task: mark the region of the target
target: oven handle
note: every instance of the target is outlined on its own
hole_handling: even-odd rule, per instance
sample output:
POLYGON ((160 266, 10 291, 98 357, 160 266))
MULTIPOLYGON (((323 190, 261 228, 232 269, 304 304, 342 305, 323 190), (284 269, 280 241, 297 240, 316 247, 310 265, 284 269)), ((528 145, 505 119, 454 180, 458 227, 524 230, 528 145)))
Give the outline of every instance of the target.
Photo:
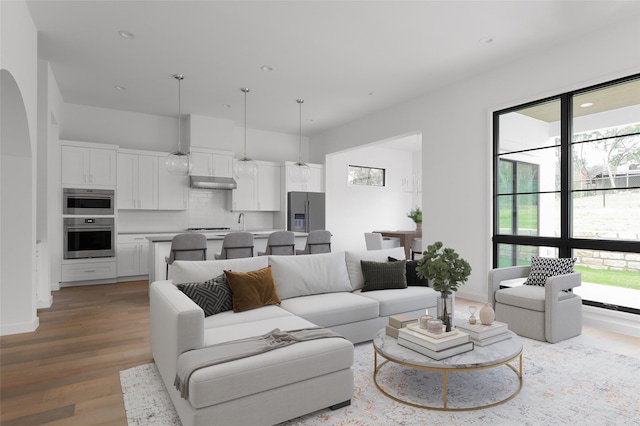
POLYGON ((82 231, 103 230, 113 230, 113 226, 107 225, 108 226, 103 226, 97 225, 99 226, 84 226, 80 227, 76 226, 67 226, 67 230, 70 231, 76 231, 74 232, 82 231))

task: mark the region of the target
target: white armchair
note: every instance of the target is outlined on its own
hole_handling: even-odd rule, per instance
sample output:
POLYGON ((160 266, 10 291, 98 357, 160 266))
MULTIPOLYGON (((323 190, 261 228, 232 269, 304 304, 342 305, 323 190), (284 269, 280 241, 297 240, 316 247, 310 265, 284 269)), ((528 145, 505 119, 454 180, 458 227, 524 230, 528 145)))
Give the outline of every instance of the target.
POLYGON ((514 287, 500 288, 501 282, 528 277, 530 270, 530 266, 516 266, 490 270, 488 277, 488 300, 493 305, 496 315, 496 320, 508 324, 510 330, 521 336, 541 341, 555 343, 581 334, 582 326, 582 300, 578 295, 562 290, 570 290, 581 285, 581 273, 574 273, 548 277, 545 286, 527 285, 518 285, 514 287))

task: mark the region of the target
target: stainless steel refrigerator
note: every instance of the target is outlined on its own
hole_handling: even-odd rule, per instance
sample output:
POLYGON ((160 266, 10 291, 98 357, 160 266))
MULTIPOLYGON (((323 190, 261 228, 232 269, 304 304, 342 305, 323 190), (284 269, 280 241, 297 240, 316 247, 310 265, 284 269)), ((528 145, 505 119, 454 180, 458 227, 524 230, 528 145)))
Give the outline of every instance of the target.
POLYGON ((287 230, 302 232, 309 232, 315 230, 325 230, 325 194, 313 192, 288 192, 287 230))

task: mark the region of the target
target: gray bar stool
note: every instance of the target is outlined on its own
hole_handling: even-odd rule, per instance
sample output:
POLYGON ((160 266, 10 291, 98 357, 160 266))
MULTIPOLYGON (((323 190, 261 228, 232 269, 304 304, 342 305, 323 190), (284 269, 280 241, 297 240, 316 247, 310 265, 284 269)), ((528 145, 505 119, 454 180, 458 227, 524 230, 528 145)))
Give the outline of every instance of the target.
POLYGON ((207 241, 205 234, 195 233, 183 233, 173 237, 169 256, 165 257, 166 267, 166 279, 168 279, 168 272, 169 266, 176 260, 191 260, 193 261, 206 260, 207 241))
POLYGON ((331 252, 331 233, 327 230, 317 230, 309 232, 304 250, 296 250, 296 254, 306 254, 329 253, 331 252))
POLYGON ((246 232, 231 232, 224 237, 221 252, 220 254, 215 254, 215 259, 229 259, 253 257, 254 253, 254 239, 253 234, 246 232))
POLYGON ((264 252, 258 252, 258 255, 295 255, 295 234, 291 231, 276 231, 269 235, 266 248, 264 252))

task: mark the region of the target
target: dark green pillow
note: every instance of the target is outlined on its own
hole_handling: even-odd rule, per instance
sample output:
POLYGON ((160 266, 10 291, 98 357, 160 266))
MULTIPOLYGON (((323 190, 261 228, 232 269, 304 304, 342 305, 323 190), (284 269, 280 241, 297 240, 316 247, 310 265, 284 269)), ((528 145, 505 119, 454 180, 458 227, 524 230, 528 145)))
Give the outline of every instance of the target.
POLYGON ((361 260, 361 266, 364 278, 364 285, 361 292, 389 289, 402 289, 407 287, 406 272, 406 260, 394 262, 378 262, 361 260))
MULTIPOLYGON (((428 279, 420 278, 417 274, 416 268, 418 264, 418 260, 412 260, 410 261, 406 261, 406 280, 408 286, 423 286, 428 287, 428 279)), ((399 260, 392 257, 388 257, 388 262, 396 262, 399 260)))

